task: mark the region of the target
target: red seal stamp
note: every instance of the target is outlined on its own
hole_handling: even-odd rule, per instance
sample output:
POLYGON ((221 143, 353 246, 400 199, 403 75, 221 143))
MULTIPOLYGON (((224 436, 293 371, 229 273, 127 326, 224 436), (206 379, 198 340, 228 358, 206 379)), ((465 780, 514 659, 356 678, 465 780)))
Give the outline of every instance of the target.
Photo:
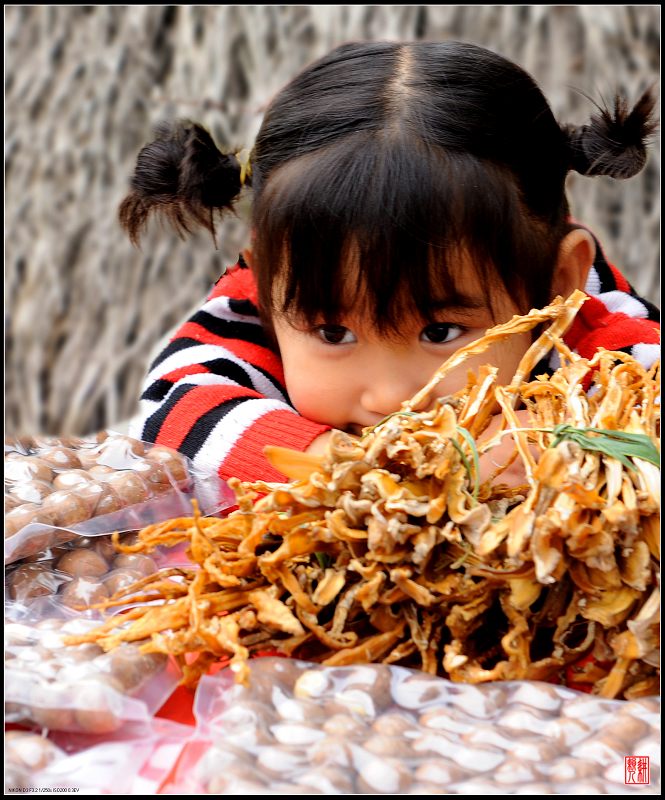
POLYGON ((649 785, 650 781, 650 777, 649 756, 626 756, 624 760, 625 774, 625 785, 649 785))

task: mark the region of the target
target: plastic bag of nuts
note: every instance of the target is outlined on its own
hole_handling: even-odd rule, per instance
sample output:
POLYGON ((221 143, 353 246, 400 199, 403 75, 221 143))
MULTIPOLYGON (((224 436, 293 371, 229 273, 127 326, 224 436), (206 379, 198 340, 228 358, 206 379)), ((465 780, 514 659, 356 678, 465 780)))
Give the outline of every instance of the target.
POLYGON ((24 791, 35 786, 34 776, 59 759, 66 758, 66 752, 42 735, 26 731, 11 730, 5 733, 5 792, 12 791, 24 791))
POLYGON ((118 531, 136 530, 153 523, 191 513, 191 499, 197 498, 202 514, 218 513, 236 502, 226 484, 215 475, 203 475, 193 468, 189 459, 170 448, 143 442, 127 436, 104 431, 86 438, 25 437, 5 440, 5 564, 27 557, 80 536, 93 536, 118 531))
MULTIPOLYGON (((121 590, 164 567, 186 566, 191 565, 185 554, 186 547, 159 548, 151 555, 118 553, 109 534, 95 537, 78 537, 63 545, 52 547, 29 559, 9 565, 5 571, 5 595, 8 600, 27 606, 34 606, 46 599, 73 611, 85 612, 87 606, 105 601, 121 590)), ((131 544, 137 534, 130 532, 120 536, 120 544, 131 544)), ((127 603, 115 608, 116 612, 135 604, 128 596, 127 603)))
POLYGON ((194 729, 190 727, 161 718, 153 718, 148 722, 128 728, 112 736, 100 736, 51 732, 48 737, 27 731, 12 731, 5 734, 5 791, 53 791, 53 786, 63 791, 102 795, 112 794, 155 795, 194 729))
POLYGON ((283 658, 264 657, 250 661, 251 677, 248 689, 236 683, 229 669, 201 679, 195 701, 198 741, 186 747, 167 793, 228 794, 413 794, 490 794, 660 793, 660 701, 656 696, 628 702, 604 700, 546 683, 518 681, 480 685, 459 684, 410 669, 378 664, 332 667, 283 658), (624 786, 624 755, 651 755, 650 786, 624 786))
POLYGON ((145 724, 169 697, 180 679, 179 670, 175 662, 160 654, 141 654, 137 645, 129 644, 106 654, 98 645, 64 646, 63 636, 83 633, 96 625, 97 621, 66 613, 64 609, 46 601, 39 610, 18 604, 7 604, 5 610, 5 721, 42 729, 90 734, 109 734, 119 730, 126 724, 145 724))

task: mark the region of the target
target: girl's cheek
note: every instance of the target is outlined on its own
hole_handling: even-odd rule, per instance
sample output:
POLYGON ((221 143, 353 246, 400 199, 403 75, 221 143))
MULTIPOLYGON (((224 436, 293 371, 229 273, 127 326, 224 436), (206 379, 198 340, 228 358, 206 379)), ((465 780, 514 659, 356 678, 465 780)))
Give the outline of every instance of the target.
MULTIPOLYGON (((470 371, 477 377, 481 367, 487 365, 497 369, 497 384, 502 385, 508 384, 514 375, 521 360, 529 346, 531 340, 527 337, 512 337, 521 341, 512 342, 507 346, 495 345, 487 351, 476 356, 471 357, 447 374, 439 383, 433 393, 434 397, 444 397, 464 389, 467 385, 470 371)), ((432 370, 423 383, 424 386, 438 368, 448 359, 442 359, 440 364, 432 370)))
POLYGON ((292 404, 301 415, 313 420, 338 427, 349 422, 349 383, 344 381, 338 370, 331 370, 329 365, 323 366, 314 362, 300 366, 292 365, 285 373, 286 388, 292 404))
POLYGON ((531 340, 528 334, 522 334, 515 336, 511 336, 504 342, 497 343, 484 352, 470 358, 459 367, 465 381, 467 373, 470 369, 477 374, 480 367, 486 365, 497 368, 497 383, 502 384, 508 384, 514 375, 521 360, 531 344, 531 340))

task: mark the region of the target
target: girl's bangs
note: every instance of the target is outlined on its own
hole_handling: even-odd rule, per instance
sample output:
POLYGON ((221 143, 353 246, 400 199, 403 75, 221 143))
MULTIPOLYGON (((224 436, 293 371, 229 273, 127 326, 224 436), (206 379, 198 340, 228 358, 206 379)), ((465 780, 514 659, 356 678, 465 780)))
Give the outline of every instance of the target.
MULTIPOLYGON (((405 314, 431 320, 442 303, 458 304, 461 276, 469 285, 468 269, 472 269, 482 295, 492 300, 491 286, 503 285, 510 292, 526 282, 526 293, 537 290, 534 259, 542 260, 542 237, 525 236, 525 211, 512 176, 500 167, 461 152, 444 153, 421 144, 358 133, 343 142, 290 162, 271 176, 254 211, 255 255, 260 306, 267 317, 277 310, 309 323, 338 320, 351 312, 367 315, 380 332, 398 334, 405 314)), ((519 304, 530 306, 530 297, 515 297, 519 304)))

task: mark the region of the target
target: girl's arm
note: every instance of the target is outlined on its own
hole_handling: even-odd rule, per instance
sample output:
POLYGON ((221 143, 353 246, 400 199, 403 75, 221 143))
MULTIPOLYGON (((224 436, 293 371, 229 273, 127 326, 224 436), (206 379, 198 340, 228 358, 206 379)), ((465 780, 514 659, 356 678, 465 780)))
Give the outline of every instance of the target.
POLYGON ((282 481, 286 478, 266 460, 262 450, 266 444, 275 444, 304 451, 329 427, 303 418, 290 406, 284 384, 280 357, 270 348, 256 308, 256 292, 251 270, 234 266, 219 280, 204 305, 183 325, 152 364, 143 388, 138 415, 129 431, 134 437, 175 448, 191 459, 194 465, 207 472, 214 471, 224 480, 234 476, 244 480, 282 481))

